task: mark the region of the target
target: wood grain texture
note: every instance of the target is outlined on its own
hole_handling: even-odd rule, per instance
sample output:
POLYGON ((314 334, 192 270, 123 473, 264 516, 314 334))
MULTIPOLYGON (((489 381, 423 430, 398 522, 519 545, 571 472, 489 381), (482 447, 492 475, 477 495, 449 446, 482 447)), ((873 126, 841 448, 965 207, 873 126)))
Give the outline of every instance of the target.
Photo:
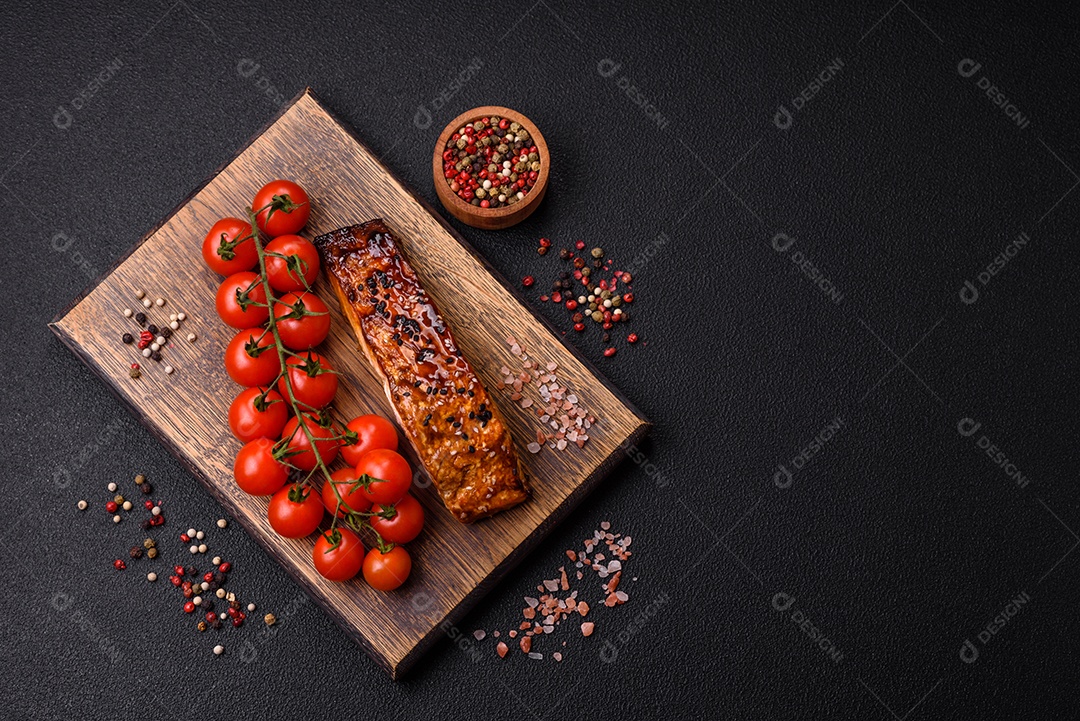
MULTIPOLYGON (((397 679, 441 636, 440 624, 456 622, 622 459, 621 444, 639 440, 649 423, 505 283, 448 225, 398 181, 354 135, 328 112, 309 89, 299 95, 278 117, 50 325, 54 331, 109 387, 349 635, 397 679), (199 253, 203 236, 219 217, 238 214, 262 184, 276 177, 293 178, 308 190, 313 204, 306 237, 379 216, 388 220, 482 381, 500 399, 502 365, 518 366, 503 339, 512 333, 537 361, 558 363, 560 378, 599 419, 585 447, 531 454, 524 448, 539 427, 536 416, 504 398, 501 405, 518 449, 533 479, 533 499, 497 516, 466 527, 452 518, 422 474, 416 492, 428 518, 424 533, 409 546, 415 560, 413 575, 400 590, 387 594, 371 590, 361 579, 338 585, 321 579, 311 565, 313 538, 292 541, 274 534, 266 518, 267 499, 246 496, 232 479, 232 461, 241 444, 231 436, 225 420, 229 404, 240 389, 227 377, 221 359, 232 333, 216 316, 213 296, 221 279, 206 268, 199 253), (199 335, 195 344, 176 337, 164 353, 177 372, 171 376, 119 340, 138 326, 119 312, 124 306, 137 310, 136 288, 167 299, 167 306, 146 311, 152 322, 167 321, 168 313, 183 311, 189 316, 180 337, 190 330, 199 335), (148 367, 139 380, 128 378, 128 367, 135 360, 148 367)), ((343 374, 335 405, 347 417, 369 412, 391 413, 380 382, 361 353, 329 285, 321 278, 315 289, 333 310, 331 337, 319 348, 343 374)))

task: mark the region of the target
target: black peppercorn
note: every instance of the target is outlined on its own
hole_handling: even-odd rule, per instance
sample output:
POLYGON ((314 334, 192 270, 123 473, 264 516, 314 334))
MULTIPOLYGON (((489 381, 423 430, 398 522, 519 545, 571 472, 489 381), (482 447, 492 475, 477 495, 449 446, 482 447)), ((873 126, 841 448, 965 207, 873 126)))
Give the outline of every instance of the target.
POLYGON ((608 333, 604 333, 602 337, 602 342, 606 343, 610 341, 610 334, 608 333))
POLYGON ((122 336, 123 343, 128 344, 133 344, 134 340, 133 336, 129 333, 124 333, 122 336))
MULTIPOLYGON (((140 487, 144 495, 148 495, 153 492, 153 488, 151 484, 145 481, 140 487)), ((148 528, 150 526, 144 526, 144 528, 148 528)))
POLYGON ((171 338, 173 332, 171 328, 166 327, 160 330, 160 335, 166 339, 171 338))
POLYGON ((151 526, 149 519, 145 519, 140 522, 140 527, 145 530, 149 529, 151 526))
POLYGON ((145 314, 140 312, 135 315, 136 321, 141 325, 145 325, 147 319, 145 314))
POLYGON ((561 259, 566 260, 570 258, 571 254, 569 250, 565 248, 559 250, 559 255, 561 259))
POLYGON ((154 324, 151 324, 147 326, 147 330, 151 333, 155 335, 157 335, 158 334, 160 329, 154 324))
POLYGON ((155 361, 160 362, 162 359, 162 355, 160 351, 154 351, 151 356, 151 358, 155 361))
POLYGON ((143 554, 143 549, 138 546, 133 546, 129 551, 129 555, 132 559, 136 559, 140 558, 143 554))
POLYGON ((595 259, 592 264, 594 268, 599 269, 603 267, 603 261, 600 259, 595 259))

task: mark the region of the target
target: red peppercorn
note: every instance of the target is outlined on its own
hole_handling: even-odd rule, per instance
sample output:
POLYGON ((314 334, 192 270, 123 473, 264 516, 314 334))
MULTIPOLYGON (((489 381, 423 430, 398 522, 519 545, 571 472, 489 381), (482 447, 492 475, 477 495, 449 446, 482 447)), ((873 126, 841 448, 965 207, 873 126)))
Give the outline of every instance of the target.
POLYGON ((194 612, 195 608, 195 604, 191 601, 187 601, 183 606, 184 613, 190 613, 194 612))
POLYGON ((120 559, 114 560, 114 567, 118 570, 126 570, 126 565, 124 561, 120 559))
POLYGON ((628 303, 632 303, 633 301, 633 294, 631 293, 625 293, 622 297, 623 302, 628 303))
POLYGON ((149 500, 148 500, 144 502, 144 505, 147 510, 151 510, 154 506, 153 502, 149 500))
POLYGON ((138 370, 140 367, 141 366, 137 363, 132 363, 130 367, 134 370, 138 370))
POLYGON ((541 301, 546 302, 549 300, 549 296, 545 295, 541 295, 540 298, 541 301))
POLYGON ((616 353, 616 348, 612 347, 608 347, 610 348, 605 349, 603 353, 604 357, 613 357, 616 353))
POLYGON ((118 508, 118 504, 113 501, 108 501, 105 505, 106 510, 110 513, 115 513, 118 508))
POLYGON ((575 244, 575 248, 579 250, 583 250, 585 247, 585 242, 582 240, 578 240, 575 244))
POLYGON ((213 611, 208 611, 205 615, 206 620, 209 622, 215 621, 216 615, 213 611))
POLYGON ((578 332, 580 332, 584 331, 585 327, 584 323, 579 322, 574 324, 573 329, 578 332))
POLYGON ((610 330, 613 326, 612 322, 609 319, 608 321, 604 321, 602 325, 603 329, 608 330, 610 330))
POLYGON ((189 535, 186 533, 181 533, 180 536, 180 540, 184 543, 189 543, 191 539, 189 535))
POLYGON ((155 526, 159 526, 165 523, 165 519, 163 515, 159 515, 151 518, 151 525, 155 526))
POLYGON ((575 310, 578 306, 578 302, 574 299, 570 299, 565 302, 565 307, 571 311, 575 310))
POLYGON ((522 283, 523 287, 529 287, 533 286, 535 282, 535 278, 531 275, 523 276, 522 283))
POLYGON ((551 297, 553 301, 557 303, 561 303, 562 301, 562 296, 561 292, 554 292, 551 297))
POLYGON ((638 336, 636 333, 632 333, 628 335, 627 340, 630 343, 636 343, 638 340, 638 336))
POLYGON ((213 581, 214 580, 214 576, 213 572, 208 572, 203 575, 203 580, 208 583, 213 581))
POLYGON ((170 576, 170 581, 173 585, 178 587, 181 585, 181 581, 180 577, 176 575, 170 576))
POLYGON ((189 586, 185 586, 183 589, 183 596, 188 599, 192 599, 195 594, 193 589, 189 586))
POLYGON ((219 565, 219 571, 223 573, 228 573, 231 569, 231 562, 224 562, 219 565))
POLYGON ((242 625, 243 621, 242 619, 238 618, 234 618, 233 617, 232 622, 233 627, 238 627, 242 625))
POLYGON ((510 122, 507 118, 502 118, 499 123, 499 128, 506 131, 510 126, 510 122))
POLYGON ((173 571, 174 569, 174 573, 178 576, 183 576, 185 571, 184 570, 183 566, 179 565, 175 565, 173 571))
POLYGON ((540 238, 539 243, 541 247, 549 248, 552 244, 550 240, 546 238, 540 238))
POLYGON ((481 199, 480 206, 482 208, 489 208, 490 206, 490 201, 486 199, 482 200, 481 199))

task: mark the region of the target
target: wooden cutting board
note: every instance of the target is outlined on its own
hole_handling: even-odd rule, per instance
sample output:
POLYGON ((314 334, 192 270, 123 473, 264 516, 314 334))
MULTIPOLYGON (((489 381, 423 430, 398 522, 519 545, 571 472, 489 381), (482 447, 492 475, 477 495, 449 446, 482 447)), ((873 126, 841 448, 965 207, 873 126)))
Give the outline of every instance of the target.
MULTIPOLYGON (((396 178, 308 89, 291 103, 235 157, 209 179, 50 325, 54 331, 106 384, 348 634, 397 679, 545 536, 624 456, 619 446, 639 440, 650 424, 527 304, 441 217, 396 178), (201 260, 201 241, 219 217, 240 215, 262 184, 279 176, 299 182, 311 194, 312 212, 304 234, 307 238, 379 216, 387 220, 453 330, 461 348, 501 407, 533 482, 534 497, 517 508, 467 527, 449 515, 422 471, 415 490, 428 518, 423 534, 408 547, 414 559, 413 574, 403 587, 392 593, 375 592, 360 579, 342 584, 325 581, 312 569, 313 538, 290 541, 275 534, 266 519, 267 501, 240 492, 232 477, 233 458, 242 444, 231 436, 226 422, 228 406, 240 389, 227 376, 221 359, 232 333, 216 316, 213 299, 220 280, 201 260), (557 363, 559 379, 597 419, 585 446, 529 453, 525 448, 541 425, 533 409, 524 410, 506 397, 500 367, 520 368, 505 339, 514 336, 535 361, 557 363), (151 322, 166 326, 169 313, 184 312, 188 318, 156 364, 121 342, 121 334, 139 329, 121 310, 144 311, 134 292, 167 299, 166 305, 145 310, 151 322), (140 379, 129 378, 129 365, 137 360, 145 367, 140 379), (195 343, 184 339, 188 331, 198 334, 195 343), (176 369, 166 376, 165 362, 176 369)), ((324 277, 315 286, 332 311, 332 333, 320 349, 343 375, 335 404, 345 418, 370 412, 392 417, 382 386, 364 359, 324 277)))

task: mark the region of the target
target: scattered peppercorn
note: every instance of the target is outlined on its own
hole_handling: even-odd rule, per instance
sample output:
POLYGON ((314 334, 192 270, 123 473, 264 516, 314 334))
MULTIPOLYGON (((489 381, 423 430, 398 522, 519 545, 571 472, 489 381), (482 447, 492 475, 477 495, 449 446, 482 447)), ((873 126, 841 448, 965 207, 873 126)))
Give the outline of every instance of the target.
POLYGON ((143 554, 143 549, 138 546, 133 546, 129 551, 129 555, 132 559, 136 559, 140 558, 143 554))
POLYGON ((126 570, 126 565, 124 561, 120 559, 116 559, 113 564, 117 570, 126 570))
POLYGON ((522 285, 525 287, 530 287, 534 285, 535 281, 534 277, 530 275, 526 275, 522 280, 522 285))

